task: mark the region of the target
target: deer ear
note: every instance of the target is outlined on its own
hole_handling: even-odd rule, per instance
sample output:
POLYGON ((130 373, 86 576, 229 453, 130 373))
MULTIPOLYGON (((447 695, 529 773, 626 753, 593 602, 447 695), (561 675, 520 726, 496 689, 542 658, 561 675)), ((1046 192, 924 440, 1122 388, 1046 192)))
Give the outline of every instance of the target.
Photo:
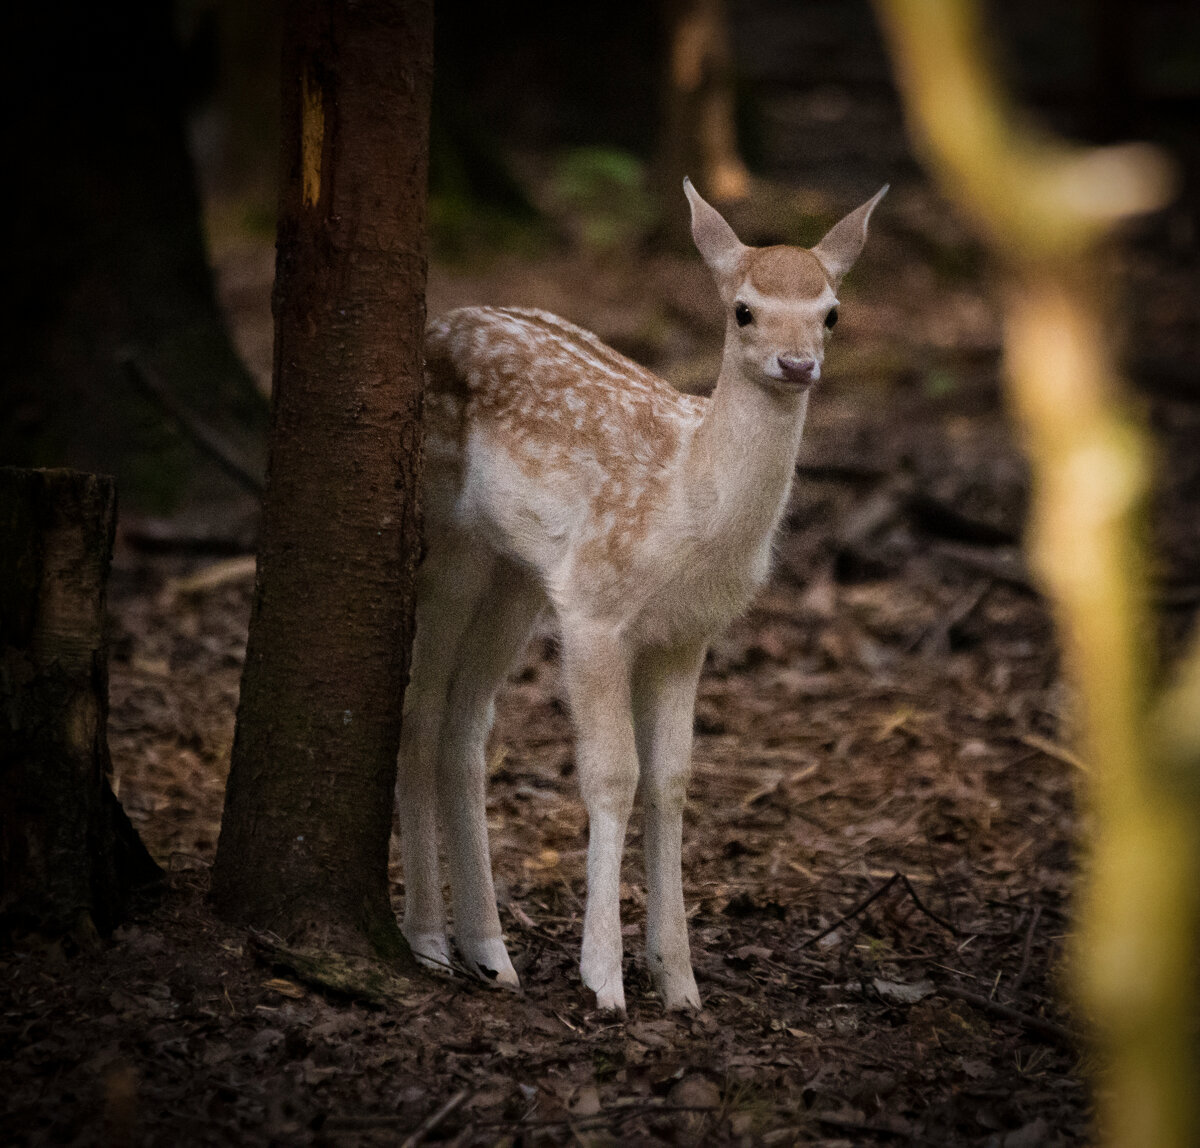
POLYGON ((868 201, 847 215, 832 228, 812 251, 825 268, 836 287, 858 258, 866 241, 868 221, 875 207, 888 191, 890 185, 886 185, 868 201))
POLYGON ((691 225, 693 238, 697 248, 706 263, 717 276, 722 278, 733 272, 747 249, 738 239, 731 228, 721 215, 700 196, 686 176, 682 184, 691 208, 691 225))

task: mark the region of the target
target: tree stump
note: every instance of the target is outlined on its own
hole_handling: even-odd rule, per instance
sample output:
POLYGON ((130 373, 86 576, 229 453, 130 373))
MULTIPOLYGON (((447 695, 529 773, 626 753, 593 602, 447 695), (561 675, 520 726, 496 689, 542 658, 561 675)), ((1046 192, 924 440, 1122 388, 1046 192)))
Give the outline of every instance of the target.
POLYGON ((109 787, 111 765, 107 741, 108 691, 105 628, 106 589, 116 520, 115 482, 109 477, 68 471, 0 468, 0 936, 19 931, 72 936, 81 942, 110 933, 124 913, 132 890, 161 874, 109 787))

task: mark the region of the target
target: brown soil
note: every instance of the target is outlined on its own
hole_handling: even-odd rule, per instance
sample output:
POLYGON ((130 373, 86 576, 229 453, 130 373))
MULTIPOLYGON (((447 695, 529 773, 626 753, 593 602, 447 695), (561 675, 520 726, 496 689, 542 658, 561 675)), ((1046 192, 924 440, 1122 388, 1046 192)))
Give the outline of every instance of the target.
MULTIPOLYGON (((1086 1143, 1090 1105, 1072 1016, 1060 991, 1080 824, 1069 706, 1046 613, 1019 556, 1027 477, 999 403, 997 322, 974 265, 975 250, 925 186, 896 186, 846 291, 828 379, 820 387, 774 579, 749 614, 714 644, 698 701, 694 783, 686 830, 685 880, 703 1012, 665 1016, 638 961, 643 910, 639 827, 631 833, 624 898, 629 1019, 596 1014, 576 974, 584 893, 584 828, 552 634, 537 637, 499 707, 489 813, 502 914, 525 989, 514 996, 461 979, 416 978, 402 1001, 384 1009, 327 997, 255 958, 245 934, 214 920, 203 901, 221 813, 251 590, 244 572, 205 588, 190 581, 215 559, 121 548, 113 576, 112 749, 123 803, 169 877, 160 897, 95 953, 26 944, 3 957, 4 1137, 8 1143, 270 1144, 559 1143, 1054 1145, 1086 1143)), ((507 256, 474 273, 435 267, 430 310, 469 300, 550 306, 690 386, 716 362, 716 299, 696 260, 605 260, 560 254, 533 263, 507 256)), ((1197 407, 1162 399, 1153 411, 1171 466, 1163 500, 1164 633, 1179 635, 1195 605, 1197 456, 1197 407)), ((268 359, 270 250, 232 246, 218 253, 224 287, 245 350, 268 359)), ((1179 291, 1160 260, 1131 261, 1144 312, 1179 291)), ((404 877, 392 860, 397 905, 404 877)))

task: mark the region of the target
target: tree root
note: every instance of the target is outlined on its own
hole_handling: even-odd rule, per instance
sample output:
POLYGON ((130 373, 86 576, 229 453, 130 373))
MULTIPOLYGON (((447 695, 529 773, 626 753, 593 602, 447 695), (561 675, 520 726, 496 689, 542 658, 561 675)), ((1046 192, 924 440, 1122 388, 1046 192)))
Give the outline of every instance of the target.
POLYGON ((413 1007, 419 1000, 413 978, 400 970, 399 964, 360 955, 342 953, 323 948, 289 947, 267 934, 253 931, 248 934, 248 949, 255 958, 275 971, 288 973, 306 986, 333 997, 384 1008, 413 1007))

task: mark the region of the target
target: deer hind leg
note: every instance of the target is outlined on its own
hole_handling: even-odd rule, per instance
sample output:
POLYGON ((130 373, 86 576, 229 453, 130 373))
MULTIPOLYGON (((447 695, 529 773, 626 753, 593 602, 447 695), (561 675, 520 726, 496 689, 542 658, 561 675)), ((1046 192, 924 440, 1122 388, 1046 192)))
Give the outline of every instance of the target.
POLYGON ((485 980, 516 987, 519 982, 503 941, 492 876, 486 817, 486 743, 494 718, 494 700, 545 604, 545 596, 530 574, 505 560, 496 557, 487 587, 478 599, 457 647, 453 677, 450 684, 438 758, 438 791, 454 901, 454 941, 466 965, 485 980))
POLYGON ((627 826, 637 787, 638 763, 631 716, 628 657, 618 638, 608 630, 586 624, 573 624, 563 619, 563 670, 577 735, 577 759, 582 797, 588 813, 587 895, 580 970, 584 983, 595 992, 598 1008, 625 1011, 622 969, 622 946, 619 905, 621 864, 627 826))
POLYGON ((405 909, 402 930, 418 961, 429 967, 446 969, 451 965, 438 854, 436 768, 439 745, 455 663, 455 652, 489 580, 494 559, 460 537, 446 534, 436 540, 418 574, 416 622, 410 682, 405 695, 396 792, 405 882, 405 909))
POLYGON ((641 774, 644 821, 643 843, 648 885, 646 957, 652 978, 668 1010, 701 1007, 691 963, 681 874, 682 818, 689 775, 695 694, 705 650, 701 645, 674 650, 646 652, 638 661, 633 676, 633 703, 641 774))

